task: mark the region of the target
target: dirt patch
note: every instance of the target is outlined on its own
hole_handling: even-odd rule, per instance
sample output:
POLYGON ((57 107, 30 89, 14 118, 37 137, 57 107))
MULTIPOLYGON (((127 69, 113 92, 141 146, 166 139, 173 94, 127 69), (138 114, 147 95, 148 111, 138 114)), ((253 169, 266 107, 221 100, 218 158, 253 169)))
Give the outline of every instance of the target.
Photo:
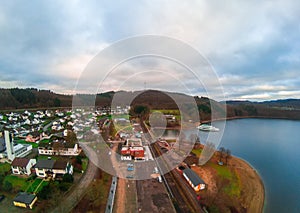
POLYGON ((126 192, 126 181, 127 180, 119 178, 116 192, 115 203, 114 202, 115 207, 113 211, 116 213, 117 212, 125 212, 125 208, 126 192))
POLYGON ((196 172, 207 185, 207 191, 212 194, 216 194, 217 192, 217 187, 216 182, 215 175, 211 168, 207 167, 201 167, 201 168, 197 166, 193 166, 190 168, 196 172))
POLYGON ((223 212, 262 212, 264 203, 264 187, 259 175, 257 173, 249 164, 241 159, 232 156, 227 165, 219 166, 217 163, 219 158, 215 155, 205 166, 192 166, 191 169, 195 171, 204 181, 207 185, 206 189, 198 193, 201 198, 201 204, 208 207, 212 212, 216 211, 223 212))
POLYGON ((262 181, 260 177, 254 169, 247 163, 241 159, 237 158, 233 158, 230 163, 230 166, 235 169, 240 179, 242 184, 241 193, 241 197, 240 202, 242 206, 246 209, 247 209, 247 212, 261 212, 263 211, 264 199, 264 186, 262 181))

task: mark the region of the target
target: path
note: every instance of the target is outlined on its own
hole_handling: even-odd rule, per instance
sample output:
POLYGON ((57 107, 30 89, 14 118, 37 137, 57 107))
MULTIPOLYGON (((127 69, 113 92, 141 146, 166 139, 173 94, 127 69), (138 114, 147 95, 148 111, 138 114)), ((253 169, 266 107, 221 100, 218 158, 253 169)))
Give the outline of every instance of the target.
MULTIPOLYGON (((91 162, 96 162, 91 160, 90 160, 88 164, 87 168, 83 176, 75 188, 71 189, 71 190, 61 201, 59 206, 55 208, 52 212, 55 213, 62 213, 69 212, 74 208, 84 195, 89 184, 93 181, 94 177, 94 175, 98 168, 91 162)), ((95 152, 88 145, 88 143, 80 143, 80 145, 84 151, 90 158, 97 159, 97 156, 95 152)))

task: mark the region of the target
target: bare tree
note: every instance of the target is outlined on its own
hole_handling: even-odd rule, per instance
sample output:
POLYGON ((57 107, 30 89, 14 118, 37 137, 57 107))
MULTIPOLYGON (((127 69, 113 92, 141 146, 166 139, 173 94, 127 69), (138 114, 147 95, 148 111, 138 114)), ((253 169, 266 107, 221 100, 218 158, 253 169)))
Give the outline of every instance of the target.
POLYGON ((224 147, 220 147, 219 150, 219 162, 222 162, 223 157, 224 157, 226 151, 224 147))
POLYGON ((226 152, 225 158, 226 162, 226 166, 228 163, 228 159, 231 158, 231 151, 228 149, 226 149, 225 154, 226 152))

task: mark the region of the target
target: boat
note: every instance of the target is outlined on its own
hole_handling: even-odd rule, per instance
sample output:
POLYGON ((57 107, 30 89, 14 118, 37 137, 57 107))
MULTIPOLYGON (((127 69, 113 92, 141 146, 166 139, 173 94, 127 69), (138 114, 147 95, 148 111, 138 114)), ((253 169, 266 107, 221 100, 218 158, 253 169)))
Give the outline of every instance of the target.
POLYGON ((215 132, 219 131, 219 128, 213 126, 208 124, 202 124, 197 127, 197 128, 202 131, 211 131, 215 132))

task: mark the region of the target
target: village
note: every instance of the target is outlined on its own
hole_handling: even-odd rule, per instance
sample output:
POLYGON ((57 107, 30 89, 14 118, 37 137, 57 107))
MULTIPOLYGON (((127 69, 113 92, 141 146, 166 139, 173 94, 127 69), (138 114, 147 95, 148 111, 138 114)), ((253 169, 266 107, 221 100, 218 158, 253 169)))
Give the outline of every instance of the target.
MULTIPOLYGON (((117 107, 113 109, 104 108, 93 111, 82 109, 65 109, 9 112, 0 114, 0 169, 1 197, 0 206, 4 202, 9 210, 31 209, 35 211, 54 208, 58 201, 52 201, 54 195, 50 196, 50 191, 69 197, 73 196, 72 192, 79 188, 94 164, 101 169, 101 165, 97 165, 95 160, 89 158, 92 154, 86 148, 86 141, 96 141, 100 135, 110 151, 106 154, 110 160, 114 172, 104 176, 108 178, 101 195, 101 211, 113 212, 115 209, 130 208, 148 211, 161 208, 173 211, 175 206, 182 211, 203 211, 217 191, 217 181, 211 171, 224 172, 232 178, 237 178, 235 173, 222 164, 227 164, 230 154, 223 147, 212 159, 208 166, 202 167, 197 166, 203 146, 198 139, 191 149, 177 166, 170 168, 170 157, 165 159, 165 153, 172 153, 175 149, 177 137, 170 138, 156 137, 151 132, 150 126, 135 116, 128 117, 130 107, 117 107), (155 190, 145 190, 155 186, 155 190), (156 202, 159 196, 162 202, 156 202), (133 199, 130 203, 127 199, 133 199)), ((178 116, 165 112, 164 117, 168 126, 174 126, 178 121, 178 116)), ((240 186, 230 184, 228 193, 240 193, 240 186)), ((72 201, 70 205, 80 209, 82 205, 79 198, 76 202, 72 201)), ((99 156, 96 146, 92 146, 92 152, 99 156)), ((92 184, 96 179, 90 178, 85 184, 92 184)), ((80 192, 78 196, 85 200, 85 192, 80 192)), ((94 168, 91 178, 96 175, 94 168)), ((185 137, 179 140, 190 140, 185 137)))

